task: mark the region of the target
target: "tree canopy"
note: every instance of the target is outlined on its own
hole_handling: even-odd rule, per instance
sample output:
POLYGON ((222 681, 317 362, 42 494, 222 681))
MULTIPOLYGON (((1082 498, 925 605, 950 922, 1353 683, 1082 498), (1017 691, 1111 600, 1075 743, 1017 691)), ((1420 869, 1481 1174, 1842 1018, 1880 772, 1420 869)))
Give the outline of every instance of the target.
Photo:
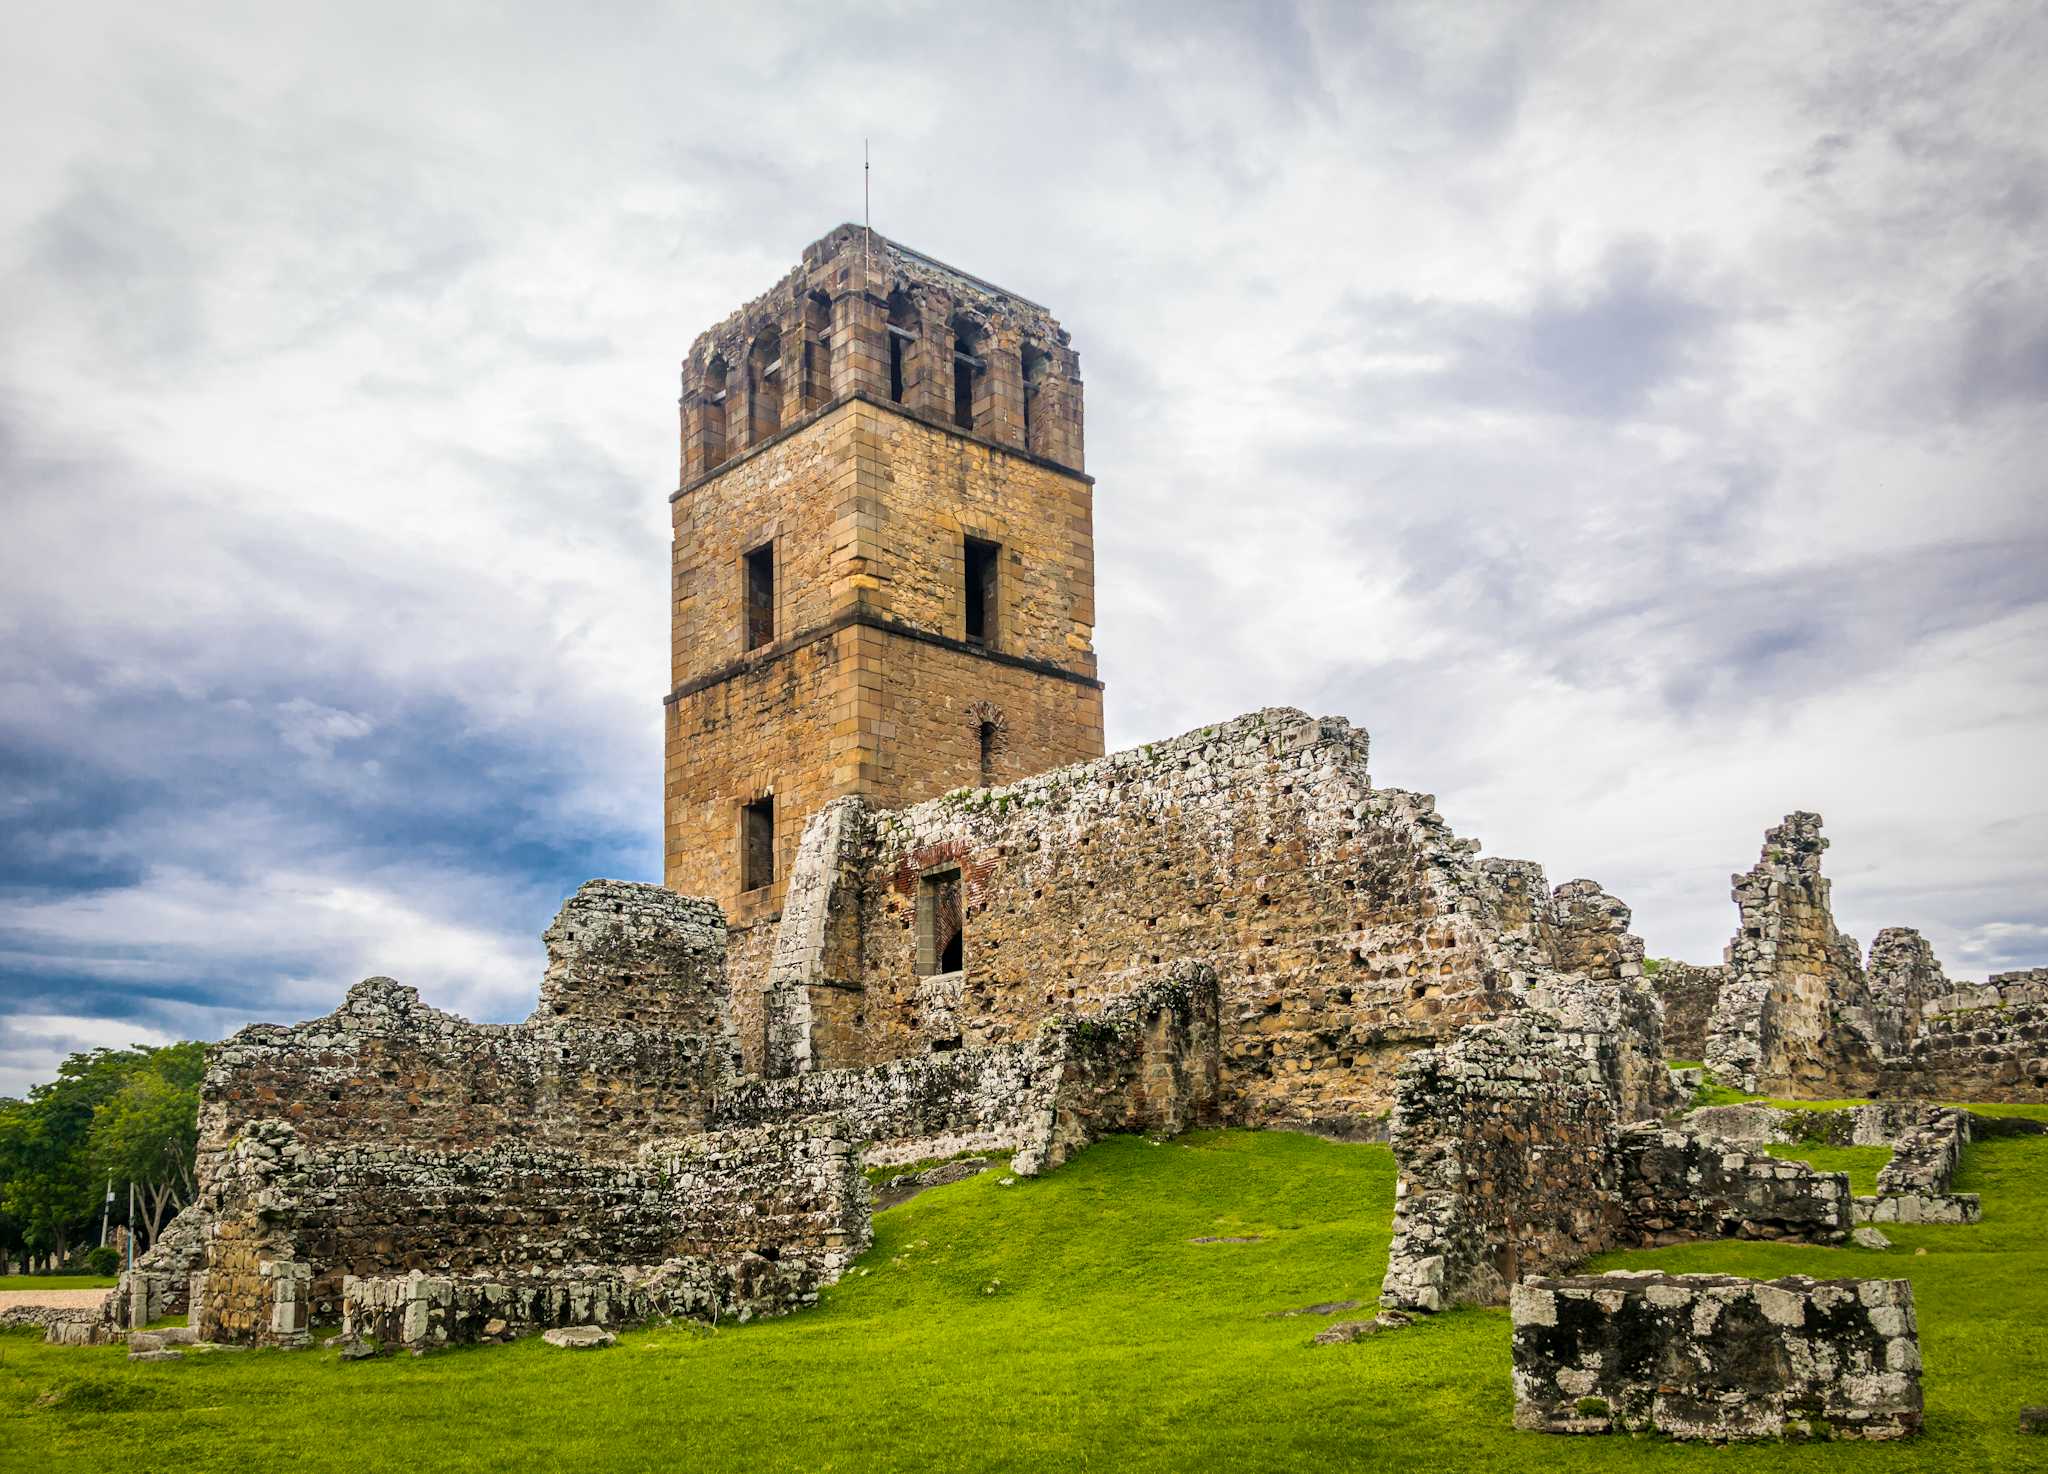
POLYGON ((185 1042, 167 1046, 93 1050, 66 1058, 53 1081, 33 1087, 24 1099, 0 1098, 0 1245, 12 1253, 32 1252, 62 1260, 96 1236, 106 1184, 115 1183, 115 1221, 127 1220, 127 1183, 135 1183, 139 1208, 133 1228, 146 1241, 154 1238, 169 1214, 194 1194, 199 1084, 204 1070, 204 1044, 185 1042))

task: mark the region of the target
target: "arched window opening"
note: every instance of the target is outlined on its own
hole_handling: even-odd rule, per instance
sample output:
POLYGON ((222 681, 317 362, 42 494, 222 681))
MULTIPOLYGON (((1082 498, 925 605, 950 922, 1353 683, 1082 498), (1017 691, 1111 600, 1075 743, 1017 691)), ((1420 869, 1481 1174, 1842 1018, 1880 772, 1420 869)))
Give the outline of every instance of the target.
POLYGON ((806 408, 816 408, 830 402, 833 396, 832 377, 833 344, 832 339, 832 312, 830 300, 823 291, 809 293, 805 303, 806 343, 806 408))
POLYGON ((921 326, 918 313, 906 294, 899 289, 890 295, 887 330, 890 371, 890 395, 893 402, 908 403, 917 382, 917 348, 921 326))
POLYGON ((996 723, 990 719, 979 722, 978 730, 980 786, 985 788, 994 786, 995 761, 998 730, 996 723))
POLYGON ((979 337, 970 324, 958 323, 955 327, 955 338, 953 355, 954 381, 953 417, 957 426, 966 429, 974 429, 976 404, 981 386, 980 380, 986 369, 985 361, 978 355, 979 337))
POLYGON ((749 359, 749 386, 751 405, 750 444, 757 444, 776 434, 781 427, 784 376, 778 329, 771 327, 762 332, 756 340, 749 359))
POLYGON ((714 355, 703 375, 701 401, 699 409, 702 469, 709 470, 723 463, 726 458, 727 429, 728 367, 722 355, 714 355))
POLYGON ((1022 409, 1024 446, 1028 450, 1038 451, 1037 437, 1039 421, 1038 397, 1049 370, 1050 356, 1027 339, 1021 346, 1022 409))

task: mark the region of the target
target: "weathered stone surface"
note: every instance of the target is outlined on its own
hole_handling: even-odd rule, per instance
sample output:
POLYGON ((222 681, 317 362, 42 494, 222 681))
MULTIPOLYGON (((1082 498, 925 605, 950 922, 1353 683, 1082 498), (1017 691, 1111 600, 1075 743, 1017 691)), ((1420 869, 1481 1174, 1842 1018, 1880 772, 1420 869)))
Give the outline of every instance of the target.
POLYGON ((579 1325, 549 1329, 543 1333, 542 1338, 547 1344, 568 1349, 594 1349, 611 1346, 616 1343, 616 1336, 596 1325, 579 1325))
POLYGON ((185 1354, 183 1351, 158 1348, 159 1349, 131 1350, 127 1355, 127 1360, 134 1362, 169 1362, 182 1360, 185 1354))
POLYGON ((1921 1423, 1920 1359, 1911 1284, 1904 1280, 1817 1280, 1797 1276, 1762 1283, 1723 1276, 1645 1272, 1525 1279, 1512 1293, 1515 1423, 1518 1428, 1556 1432, 1656 1431, 1679 1439, 1723 1440, 1812 1435, 1886 1440, 1914 1433, 1921 1423))
POLYGON ((1880 1048, 1873 1005, 1856 943, 1836 930, 1830 907, 1830 883, 1821 873, 1821 856, 1827 846, 1818 814, 1800 810, 1766 833, 1762 856, 1749 873, 1732 877, 1741 922, 1727 954, 1731 979, 1720 991, 1707 1031, 1706 1063, 1718 1081, 1744 1090, 1813 1096, 1866 1093, 1875 1085, 1880 1048))
POLYGON ((1708 1024, 1721 992, 1732 976, 1727 966, 1704 966, 1667 960, 1646 981, 1663 1009, 1663 1040, 1669 1058, 1685 1060, 1705 1060, 1708 1024))
POLYGON ((1415 1055, 1402 1074, 1391 1139, 1400 1168, 1393 1235, 1381 1304, 1406 1311, 1436 1312, 1458 1303, 1499 1303, 1520 1276, 1566 1269, 1603 1248, 1725 1236, 1842 1242, 1850 1230, 1852 1212, 1847 1177, 1739 1149, 1716 1138, 1645 1122, 1622 1123, 1622 1082, 1613 1035, 1599 1030, 1568 1031, 1534 1011, 1467 1029, 1448 1045, 1415 1055))
POLYGON ((1183 962, 1134 969, 1104 982, 1108 997, 1086 1015, 1056 1012, 1025 1042, 917 1054, 868 1068, 808 1072, 772 1080, 748 1079, 718 1097, 712 1114, 723 1125, 798 1118, 828 1111, 844 1119, 870 1164, 920 1160, 965 1151, 1014 1151, 1014 1169, 1029 1177, 1058 1164, 1087 1142, 1113 1130, 1173 1133, 1217 1117, 1219 1057, 1218 989, 1214 970, 1205 963, 1183 962))
MULTIPOLYGON (((1450 833, 1428 797, 1371 786, 1365 734, 1339 720, 1275 710, 997 788, 965 791, 886 813, 849 800, 818 815, 798 855, 768 989, 766 1034, 778 1069, 828 1071, 1029 1040, 1048 1017, 1090 1013, 1137 966, 1198 957, 1215 967, 1221 993, 1220 1111, 1226 1121, 1298 1126, 1340 1136, 1378 1137, 1401 1060, 1470 1022, 1517 1008, 1521 993, 1574 977, 1603 988, 1603 1008, 1636 986, 1641 943, 1626 933, 1627 909, 1589 881, 1545 891, 1539 866, 1474 860, 1475 845, 1450 833), (964 900, 962 967, 953 974, 923 970, 918 945, 922 888, 957 873, 964 900)), ((1670 1094, 1660 1061, 1630 1067, 1644 1108, 1670 1094)), ((763 983, 735 978, 738 994, 763 983)))
POLYGON ((1878 1229, 1862 1225, 1852 1231, 1852 1241, 1859 1247, 1881 1251, 1891 1248, 1891 1240, 1878 1229))
MULTIPOLYGON (((1069 337, 1047 310, 870 232, 842 226, 811 245, 794 272, 693 343, 682 373, 682 479, 673 501, 672 668, 666 705, 665 878, 675 889, 716 899, 742 935, 772 924, 798 840, 811 816, 836 797, 858 794, 889 808, 969 785, 994 785, 1103 752, 1102 695, 1094 650, 1093 481, 1083 473, 1082 384, 1069 337), (752 874, 742 859, 740 807, 772 796, 772 875, 752 874), (968 539, 999 554, 976 590, 981 628, 967 613, 968 539), (742 576, 744 559, 765 549, 775 577, 767 589, 742 576)), ((743 1022, 762 996, 758 972, 736 994, 743 1022)), ((760 1069, 763 1035, 742 1031, 750 1069, 760 1069)))
MULTIPOLYGON (((1719 1082, 1752 1091, 1822 1098, 1858 1094, 1993 1101, 2048 1101, 2048 970, 1995 976, 1984 986, 1950 981, 1924 938, 1909 928, 1885 928, 1873 945, 1866 973, 1853 940, 1838 933, 1831 914, 1829 883, 1820 873, 1820 816, 1798 811, 1767 832, 1763 856, 1749 874, 1733 877, 1741 919, 1706 1028, 1704 1059, 1719 1082)), ((1694 1000, 1691 973, 1672 972, 1665 1022, 1686 1030, 1694 1000)))
POLYGON ((2020 1411, 2019 1418, 2020 1431, 2037 1434, 2048 1434, 2048 1405, 2023 1407, 2020 1411))

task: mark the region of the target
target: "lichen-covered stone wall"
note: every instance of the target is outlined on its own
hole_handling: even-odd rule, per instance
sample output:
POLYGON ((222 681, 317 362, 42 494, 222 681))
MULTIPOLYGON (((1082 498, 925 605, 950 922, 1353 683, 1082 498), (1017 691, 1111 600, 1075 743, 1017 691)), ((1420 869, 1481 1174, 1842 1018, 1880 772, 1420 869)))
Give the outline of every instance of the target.
POLYGON ((308 1148, 461 1150, 507 1140, 609 1160, 629 1158, 640 1140, 701 1129, 712 1093, 732 1078, 737 1059, 724 1005, 723 925, 715 907, 650 886, 594 881, 569 901, 548 933, 549 965, 536 1014, 522 1025, 480 1025, 422 1004, 416 990, 382 977, 357 984, 336 1012, 299 1026, 250 1026, 209 1051, 200 1117, 201 1170, 252 1121, 287 1119, 308 1148))
POLYGON ((1435 1312, 1459 1303, 1498 1304, 1520 1276, 1561 1271, 1606 1248, 1726 1236, 1838 1243, 1851 1231, 1852 1209, 1847 1179, 1651 1121, 1630 1122, 1623 1109, 1630 1029, 1614 1034, 1590 1019, 1564 1026, 1533 1002, 1515 1015, 1464 1029, 1452 1042, 1412 1056, 1402 1073, 1390 1140, 1400 1169, 1393 1236, 1381 1299, 1390 1310, 1435 1312))
POLYGON ((713 1119, 723 1126, 792 1119, 828 1112, 845 1121, 870 1165, 907 1162, 972 1150, 1013 1151, 1016 1170, 1027 1176, 1057 1165, 1079 1147, 1111 1131, 1174 1133, 1215 1117, 1218 1088, 1217 986, 1214 970, 1203 963, 1183 962, 1146 969, 1113 981, 1111 1000, 1091 1015, 1055 1015, 1029 1041, 911 1056, 864 1068, 804 1072, 776 1079, 747 1078, 718 1098, 713 1119))
POLYGON ((1475 844, 1452 835, 1428 796, 1373 788, 1366 770, 1366 734, 1338 720, 1277 709, 1003 787, 964 791, 898 811, 819 814, 793 873, 765 1009, 770 1072, 864 1067, 936 1050, 1021 1042, 1057 1012, 1097 1007, 1132 969, 1193 957, 1214 963, 1222 996, 1221 1104, 1227 1120, 1375 1135, 1392 1103, 1400 1062, 1469 1021, 1497 1016, 1544 977, 1577 968, 1598 979, 1629 980, 1640 971, 1641 942, 1626 933, 1627 909, 1588 881, 1545 892, 1538 867, 1475 863, 1475 844), (920 886, 955 873, 964 895, 963 967, 948 974, 919 969, 920 886))
POLYGON ((1794 1437, 1897 1438, 1918 1431, 1922 1418, 1921 1365, 1910 1280, 1815 1280, 1797 1275, 1763 1283, 1719 1275, 1673 1275, 1655 1271, 1530 1279, 1516 1286, 1511 1297, 1516 1427, 1562 1433, 1653 1432, 1688 1441, 1794 1437))
POLYGON ((1723 987, 1731 979, 1728 969, 1722 965, 1705 966, 1667 960, 1646 980, 1663 1009, 1662 1037, 1669 1058, 1702 1062, 1706 1056, 1708 1024, 1723 987))
POLYGON ((564 1266, 654 1268, 675 1260, 695 1261, 694 1282, 711 1287, 710 1314, 765 1313, 803 1302, 865 1246, 868 1236, 867 1196, 856 1149, 830 1118, 806 1122, 703 1133, 645 1146, 633 1163, 598 1162, 581 1153, 505 1142, 458 1151, 434 1151, 407 1144, 309 1147, 284 1122, 255 1123, 239 1138, 210 1188, 215 1226, 209 1254, 204 1325, 222 1340, 260 1340, 276 1301, 267 1264, 290 1262, 306 1267, 304 1298, 323 1319, 340 1311, 345 1278, 468 1277, 501 1284, 543 1284, 564 1266))
POLYGON ((1741 920, 1727 957, 1732 979, 1720 992, 1708 1029, 1705 1061, 1719 1082, 1752 1091, 1814 1096, 1868 1092, 1876 1083, 1879 1048, 1872 1005, 1856 943, 1836 930, 1830 907, 1830 883, 1821 873, 1821 856, 1827 846, 1818 814, 1799 810, 1766 832, 1762 855, 1750 872, 1732 878, 1741 920))
POLYGON ((1564 1267, 1616 1241, 1624 1226, 1614 1153, 1615 1096, 1600 1061, 1569 1045, 1546 1018, 1532 1014, 1468 1028, 1447 1046, 1415 1053, 1402 1073, 1389 1138, 1401 1168, 1390 1257, 1381 1302, 1393 1310, 1437 1312, 1457 1303, 1498 1304, 1521 1276, 1564 1267))
POLYGON ((1951 991, 1924 1001, 1907 1049, 1883 1060, 1878 1088, 1886 1095, 1987 1102, 2048 1102, 2048 968, 1994 976, 1984 985, 1951 985, 1951 991))

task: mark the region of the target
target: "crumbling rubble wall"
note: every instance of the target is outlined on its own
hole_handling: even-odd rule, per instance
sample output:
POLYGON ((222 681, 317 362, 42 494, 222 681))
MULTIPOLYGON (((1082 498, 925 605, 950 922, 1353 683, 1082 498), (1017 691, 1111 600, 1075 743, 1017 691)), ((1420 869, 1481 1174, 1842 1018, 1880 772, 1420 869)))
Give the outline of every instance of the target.
POLYGON ((579 890, 546 933, 549 961, 537 1011, 525 1025, 480 1025, 422 1004, 416 990, 382 977, 357 984, 334 1014, 296 1026, 252 1025, 209 1051, 200 1117, 201 1170, 252 1121, 288 1119, 307 1148, 371 1147, 453 1152, 506 1140, 613 1160, 631 1157, 639 1141, 702 1129, 713 1093, 731 1080, 737 1057, 724 1000, 723 921, 715 907, 650 886, 596 880, 579 890))
POLYGON ((1475 860, 1476 844, 1453 836, 1428 796, 1372 787, 1366 768, 1367 736, 1343 721, 1279 708, 1002 787, 966 791, 887 813, 848 799, 815 816, 800 848, 766 999, 768 1054, 773 1071, 861 1069, 930 1053, 1026 1042, 1050 1016, 1095 1009, 1133 969, 1196 956, 1214 964, 1221 993, 1221 1110, 1228 1121, 1376 1135, 1403 1059, 1471 1021, 1503 1014, 1538 977, 1579 967, 1599 981, 1630 980, 1640 972, 1641 943, 1626 932, 1627 909, 1588 881, 1547 892, 1538 866, 1475 860), (960 970, 935 973, 919 946, 921 887, 958 875, 964 943, 960 970))
POLYGON ((1817 1172, 1806 1163, 1742 1150, 1711 1136, 1639 1122, 1621 1131, 1616 1144, 1620 1166, 1620 1189, 1628 1222, 1627 1243, 1652 1246, 1717 1237, 1835 1243, 1846 1241, 1855 1217, 1845 1174, 1817 1172))
POLYGON ((1908 1048, 1883 1060, 1878 1089, 1885 1095, 1988 1102, 2048 1102, 2048 968, 1994 976, 1984 985, 1952 984, 1949 992, 1924 1000, 1908 1048))
POLYGON ((1796 1436, 1889 1439, 1917 1432, 1922 1419, 1921 1366, 1911 1283, 1907 1280, 1817 1280, 1796 1276, 1762 1282, 1717 1275, 1650 1272, 1530 1279, 1515 1287, 1511 1299, 1516 1427, 1565 1433, 1656 1432, 1678 1439, 1715 1441, 1796 1436))
POLYGON ((1107 984, 1111 1000, 1090 1016, 1056 1015, 1028 1042, 912 1056, 865 1068, 805 1072, 776 1079, 749 1078, 718 1098, 714 1119, 721 1125, 792 1119, 828 1110, 844 1119, 869 1164, 901 1163, 972 1150, 1014 1151, 1017 1170, 1028 1176, 1057 1164, 1084 1144, 1116 1130, 1172 1133, 1214 1118, 1218 1088, 1218 995, 1214 969, 1203 963, 1183 962, 1139 969, 1107 984))
POLYGON ((595 1161, 577 1152, 507 1143, 441 1153, 410 1146, 307 1147, 283 1121, 253 1124, 236 1143, 214 1189, 216 1231, 205 1283, 204 1331, 223 1340, 263 1340, 277 1301, 275 1263, 305 1266, 303 1298, 321 1319, 342 1311, 345 1279, 456 1278, 516 1287, 530 1304, 546 1304, 563 1281, 636 1266, 643 1275, 683 1260, 671 1279, 697 1293, 691 1304, 709 1316, 770 1313, 807 1302, 868 1240, 867 1190, 853 1145, 826 1119, 714 1132, 647 1144, 630 1165, 595 1161))
POLYGON ((1437 1312, 1457 1303, 1498 1304, 1521 1276, 1561 1268, 1616 1242, 1623 1225, 1616 1166, 1610 1145, 1615 1127, 1615 1097, 1601 1062, 1569 1044, 1546 1018, 1530 1013, 1468 1028, 1447 1045, 1412 1055, 1401 1075, 1389 1138, 1400 1168, 1391 1252, 1380 1299, 1392 1310, 1437 1312))
POLYGON ((1662 1034, 1668 1058, 1702 1062, 1706 1057, 1709 1022, 1722 990, 1730 979, 1729 970, 1723 965, 1704 966, 1666 960, 1647 981, 1663 1009, 1662 1034))
POLYGON ((1846 1177, 1738 1149, 1718 1139, 1627 1119, 1622 1110, 1625 1050, 1613 1034, 1585 1023, 1570 1028, 1532 1006, 1498 1021, 1468 1027, 1448 1044, 1413 1055, 1402 1072, 1390 1139, 1400 1169, 1393 1236, 1381 1299, 1390 1310, 1435 1312, 1457 1303, 1498 1304, 1520 1276, 1559 1272, 1604 1249, 1720 1236, 1841 1242, 1851 1229, 1852 1209, 1846 1177))
POLYGON ((1732 978, 1719 994, 1707 1031, 1706 1064, 1721 1083, 1752 1091, 1820 1097, 1867 1093, 1876 1084, 1879 1048, 1873 1008, 1856 943, 1836 930, 1830 907, 1830 883, 1821 873, 1821 856, 1827 846, 1818 814, 1798 810, 1766 833, 1762 855, 1750 872, 1731 878, 1741 919, 1727 959, 1732 978))

